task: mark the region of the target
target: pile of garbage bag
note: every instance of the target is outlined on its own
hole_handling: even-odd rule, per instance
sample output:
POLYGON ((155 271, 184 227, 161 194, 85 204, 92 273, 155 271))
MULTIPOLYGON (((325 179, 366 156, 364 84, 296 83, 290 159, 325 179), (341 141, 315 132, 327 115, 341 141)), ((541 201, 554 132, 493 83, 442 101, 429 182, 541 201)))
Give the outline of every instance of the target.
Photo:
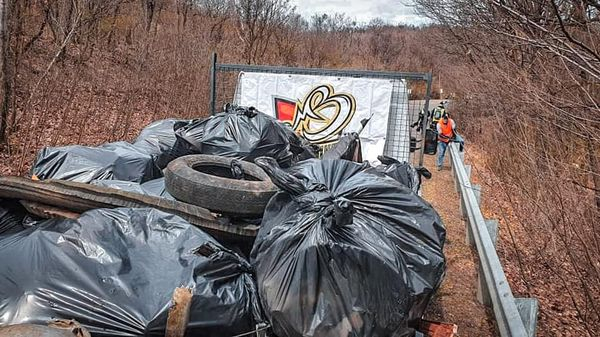
POLYGON ((263 113, 251 107, 246 107, 226 105, 225 111, 205 119, 196 120, 181 128, 176 131, 177 140, 172 151, 172 158, 193 154, 217 155, 239 159, 251 162, 258 157, 266 156, 276 159, 281 166, 288 167, 294 163, 301 160, 315 157, 311 147, 301 140, 288 126, 274 118, 263 113))
POLYGON ((251 332, 263 321, 251 267, 245 259, 225 248, 211 237, 180 218, 154 209, 122 209, 99 209, 86 212, 77 220, 52 219, 38 222, 33 227, 0 239, 0 325, 27 323, 44 325, 51 319, 73 319, 80 323, 95 336, 163 336, 172 294, 177 287, 192 288, 192 299, 187 334, 218 337, 236 335, 251 332))
POLYGON ((430 299, 441 283, 446 268, 443 250, 445 231, 441 219, 432 207, 408 188, 367 165, 340 160, 306 160, 284 172, 272 158, 261 158, 256 161, 271 177, 274 183, 282 190, 272 198, 267 206, 251 256, 256 272, 261 302, 276 335, 288 337, 305 336, 414 336, 414 325, 421 317, 430 299))
POLYGON ((39 179, 58 179, 89 183, 95 180, 118 180, 141 183, 162 177, 162 170, 174 159, 185 155, 196 154, 217 155, 250 161, 261 156, 269 156, 278 160, 281 166, 288 167, 299 161, 315 157, 314 147, 294 133, 287 125, 253 108, 227 105, 224 112, 206 118, 189 121, 185 120, 169 119, 154 122, 143 129, 134 143, 120 142, 104 144, 97 147, 90 147, 77 145, 45 148, 38 153, 31 174, 39 179))
POLYGON ((154 122, 143 129, 134 143, 121 142, 109 143, 94 147, 81 146, 77 145, 57 147, 48 147, 41 150, 38 154, 31 171, 32 175, 42 180, 49 179, 57 179, 88 183, 97 180, 119 180, 140 183, 162 177, 161 170, 167 165, 170 152, 176 142, 175 129, 187 124, 188 120, 167 119, 154 122))
POLYGON ((235 235, 235 228, 251 225, 258 234, 254 241, 217 240, 180 218, 154 209, 97 209, 84 213, 77 219, 32 220, 18 201, 0 202, 0 326, 19 323, 45 324, 51 318, 75 319, 94 336, 163 336, 172 294, 176 287, 193 288, 193 299, 186 335, 235 336, 248 333, 268 322, 277 337, 412 336, 431 298, 440 285, 445 271, 444 245, 445 229, 434 208, 418 195, 422 177, 430 177, 428 170, 381 155, 377 167, 362 162, 359 133, 346 134, 318 160, 315 155, 320 151, 281 122, 253 108, 227 105, 222 113, 198 120, 165 119, 146 126, 133 143, 119 142, 90 147, 76 145, 44 148, 38 155, 31 173, 36 178, 70 180, 183 202, 206 208, 235 235), (255 213, 242 212, 249 204, 258 209, 255 213), (187 178, 182 184, 173 184, 174 176, 187 178), (234 251, 249 253, 249 261, 234 251), (175 193, 175 186, 186 193, 175 193))
POLYGON ((98 147, 91 147, 75 145, 60 147, 50 147, 42 149, 38 154, 31 174, 41 180, 56 179, 88 183, 94 180, 121 180, 133 182, 143 182, 160 177, 161 173, 154 163, 152 155, 127 142, 116 142, 102 145, 98 147))

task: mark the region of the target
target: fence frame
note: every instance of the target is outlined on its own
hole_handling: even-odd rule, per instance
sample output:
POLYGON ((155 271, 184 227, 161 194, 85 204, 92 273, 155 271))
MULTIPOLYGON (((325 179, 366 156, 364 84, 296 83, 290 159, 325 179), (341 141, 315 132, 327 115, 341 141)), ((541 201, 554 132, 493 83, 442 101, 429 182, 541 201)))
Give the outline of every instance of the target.
POLYGON ((470 183, 471 165, 464 165, 464 152, 459 151, 459 145, 453 142, 449 147, 456 190, 459 194, 462 215, 466 222, 466 240, 469 245, 475 248, 479 257, 478 285, 477 294, 478 300, 483 304, 492 308, 499 332, 501 337, 534 337, 537 329, 538 303, 537 298, 515 298, 506 277, 496 250, 496 243, 498 235, 499 225, 498 220, 485 220, 480 208, 481 196, 481 187, 470 183))
MULTIPOLYGON (((432 73, 403 72, 358 70, 293 67, 258 65, 234 64, 224 64, 218 63, 217 53, 213 53, 211 58, 210 77, 210 103, 209 107, 211 115, 214 115, 216 111, 217 91, 217 74, 220 72, 231 72, 235 71, 246 72, 264 72, 280 74, 307 75, 348 77, 361 78, 371 78, 397 80, 420 80, 426 82, 426 89, 423 109, 429 112, 429 104, 431 96, 432 84, 432 73)), ((421 129, 421 144, 418 162, 419 167, 423 165, 424 151, 424 141, 428 118, 423 118, 421 129)))

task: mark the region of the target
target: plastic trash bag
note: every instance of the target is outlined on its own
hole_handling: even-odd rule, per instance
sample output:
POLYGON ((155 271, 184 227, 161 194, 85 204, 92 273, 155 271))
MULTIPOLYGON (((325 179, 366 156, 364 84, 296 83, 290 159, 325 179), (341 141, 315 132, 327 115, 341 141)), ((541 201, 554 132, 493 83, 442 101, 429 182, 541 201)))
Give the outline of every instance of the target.
POLYGON ((41 150, 38 154, 32 169, 32 174, 41 180, 50 179, 67 180, 88 183, 94 180, 123 180, 133 182, 143 182, 157 178, 162 177, 162 173, 155 165, 152 155, 127 142, 116 142, 102 145, 98 147, 89 147, 76 145, 60 147, 48 147, 41 150))
POLYGON ((143 129, 133 144, 139 149, 153 156, 155 164, 161 169, 163 169, 168 165, 170 157, 169 155, 177 139, 175 134, 175 130, 186 125, 190 122, 189 120, 169 119, 154 121, 143 129))
POLYGON ((282 190, 272 198, 266 208, 260 230, 251 254, 257 277, 261 302, 277 336, 283 337, 310 336, 368 336, 372 337, 411 336, 431 297, 441 283, 445 268, 443 250, 445 231, 441 219, 431 205, 403 185, 367 166, 343 160, 306 160, 285 171, 281 170, 269 157, 255 160, 282 190))
POLYGON ((19 323, 44 324, 51 319, 74 319, 90 331, 93 336, 163 336, 172 294, 177 287, 193 288, 193 294, 186 336, 206 336, 211 337, 232 336, 253 331, 262 320, 251 268, 247 261, 221 245, 210 236, 178 217, 152 209, 120 209, 99 209, 86 212, 77 220, 48 220, 39 222, 38 226, 4 238, 0 244, 0 326, 19 323))
POLYGON ((325 160, 343 159, 361 163, 363 161, 362 156, 362 152, 360 138, 358 133, 351 133, 343 135, 338 142, 325 152, 321 158, 325 160))
POLYGON ((176 131, 177 141, 173 149, 171 158, 192 154, 200 154, 217 155, 251 161, 262 156, 273 157, 282 167, 288 167, 300 160, 316 157, 309 146, 308 146, 287 126, 274 118, 256 110, 252 107, 227 106, 226 111, 204 119, 194 121, 176 131))
POLYGON ((0 199, 0 237, 8 235, 19 232, 25 229, 23 224, 27 216, 27 212, 25 211, 24 207, 19 204, 17 200, 8 200, 0 199))
POLYGON ((420 190, 422 170, 426 171, 429 174, 423 174, 428 180, 431 176, 431 173, 424 168, 418 169, 406 162, 401 162, 393 158, 385 156, 378 156, 378 159, 382 164, 374 168, 378 171, 392 178, 406 186, 416 193, 420 190))
POLYGON ((125 191, 137 193, 139 194, 160 197, 172 200, 176 200, 166 191, 165 184, 165 179, 164 177, 141 183, 131 182, 119 180, 95 180, 91 182, 91 184, 99 186, 107 187, 125 191))

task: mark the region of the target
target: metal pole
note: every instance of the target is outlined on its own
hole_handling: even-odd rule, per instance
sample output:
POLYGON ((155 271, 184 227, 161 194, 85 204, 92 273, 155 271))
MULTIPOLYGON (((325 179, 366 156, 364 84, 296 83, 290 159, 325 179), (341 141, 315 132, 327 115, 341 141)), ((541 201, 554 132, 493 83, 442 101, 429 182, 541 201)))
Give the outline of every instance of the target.
POLYGON ((216 73, 217 57, 217 53, 213 51, 211 58, 210 79, 211 86, 210 87, 210 114, 213 115, 215 114, 216 94, 216 73))
POLYGON ((427 73, 426 78, 426 94, 424 108, 424 112, 425 114, 423 118, 421 127, 422 131, 421 139, 422 139, 419 162, 419 166, 423 166, 426 136, 426 131, 427 125, 429 121, 429 101, 431 96, 432 78, 432 73, 427 73))

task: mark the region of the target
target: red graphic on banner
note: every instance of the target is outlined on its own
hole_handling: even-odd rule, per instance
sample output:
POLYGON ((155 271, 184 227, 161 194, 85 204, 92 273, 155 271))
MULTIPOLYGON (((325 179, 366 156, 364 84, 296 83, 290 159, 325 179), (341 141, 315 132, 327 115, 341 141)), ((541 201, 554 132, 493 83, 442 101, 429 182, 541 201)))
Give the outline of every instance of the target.
POLYGON ((294 116, 296 111, 296 102, 283 98, 276 97, 274 98, 276 118, 281 121, 290 122, 290 124, 294 120, 294 116))

